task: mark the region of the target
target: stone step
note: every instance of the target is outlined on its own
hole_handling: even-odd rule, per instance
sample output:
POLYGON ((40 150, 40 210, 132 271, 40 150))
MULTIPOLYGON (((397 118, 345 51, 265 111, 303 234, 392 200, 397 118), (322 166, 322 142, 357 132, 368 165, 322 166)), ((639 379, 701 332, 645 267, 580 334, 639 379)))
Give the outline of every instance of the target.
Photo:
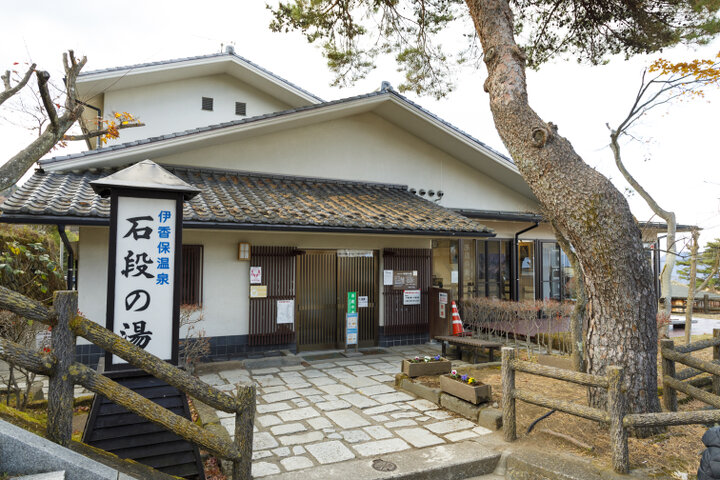
POLYGON ((14 480, 65 480, 65 471, 64 470, 60 471, 49 472, 22 476, 17 477, 13 477, 14 480))
POLYGON ((621 475, 613 472, 609 464, 604 468, 599 468, 586 459, 566 454, 557 454, 549 455, 545 451, 527 450, 515 451, 509 454, 506 459, 505 479, 510 480, 628 480, 649 478, 648 472, 636 469, 631 471, 629 475, 621 475))
MULTIPOLYGON (((494 471, 500 458, 500 454, 471 441, 467 441, 421 449, 385 454, 364 458, 263 477, 263 480, 295 480, 299 478, 306 480, 325 480, 330 479, 363 480, 388 479, 399 480, 463 480, 476 476, 488 474, 494 471), (372 465, 379 460, 396 466, 392 471, 379 471, 372 465)), ((495 480, 489 476, 487 480, 495 480)))

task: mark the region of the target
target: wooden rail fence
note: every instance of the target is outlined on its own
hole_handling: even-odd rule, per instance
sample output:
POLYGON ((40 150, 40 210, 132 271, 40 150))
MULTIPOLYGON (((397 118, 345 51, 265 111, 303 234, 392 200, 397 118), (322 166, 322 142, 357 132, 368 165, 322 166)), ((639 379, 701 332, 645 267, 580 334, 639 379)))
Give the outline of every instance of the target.
MULTIPOLYGON (((715 408, 720 417, 720 329, 713 329, 713 338, 698 341, 676 347, 673 340, 661 340, 661 349, 663 385, 663 402, 665 409, 671 412, 677 412, 678 407, 677 392, 682 392, 690 397, 701 401, 715 408), (703 360, 692 355, 692 353, 707 348, 712 348, 712 361, 703 360), (711 383, 711 391, 708 392, 700 388, 708 378, 694 378, 704 373, 713 375, 707 383, 711 383), (682 370, 676 371, 677 362, 688 367, 682 370)), ((706 410, 701 413, 710 413, 714 410, 706 410)))
POLYGON ((605 376, 594 375, 541 365, 516 359, 516 349, 507 346, 502 349, 503 427, 505 440, 509 442, 516 440, 516 399, 522 401, 595 421, 609 426, 613 468, 618 473, 629 473, 628 430, 634 429, 720 422, 720 330, 714 330, 714 338, 674 348, 672 340, 664 340, 661 344, 663 376, 663 399, 667 412, 632 414, 626 413, 627 400, 623 385, 623 368, 608 365, 605 376), (607 389, 607 411, 572 402, 550 398, 540 394, 515 388, 515 371, 537 375, 595 388, 607 389), (676 389, 713 406, 718 410, 677 412, 676 389), (713 393, 706 392, 688 382, 681 381, 696 376, 704 372, 713 374, 713 393), (692 357, 689 352, 713 346, 715 364, 692 357), (675 361, 691 368, 675 373, 675 361))
POLYGON ((119 336, 91 321, 77 315, 77 291, 56 291, 52 309, 4 287, 0 287, 0 308, 53 327, 51 334, 51 352, 40 354, 6 339, 0 338, 0 358, 10 363, 49 377, 47 438, 65 447, 71 442, 74 385, 79 384, 132 412, 164 427, 186 440, 212 453, 233 463, 233 480, 250 480, 256 389, 254 385, 239 386, 237 396, 231 396, 208 385, 184 371, 148 353, 119 336), (143 370, 216 409, 235 414, 235 433, 233 443, 164 408, 87 367, 74 361, 76 336, 80 336, 125 360, 132 365, 143 370))

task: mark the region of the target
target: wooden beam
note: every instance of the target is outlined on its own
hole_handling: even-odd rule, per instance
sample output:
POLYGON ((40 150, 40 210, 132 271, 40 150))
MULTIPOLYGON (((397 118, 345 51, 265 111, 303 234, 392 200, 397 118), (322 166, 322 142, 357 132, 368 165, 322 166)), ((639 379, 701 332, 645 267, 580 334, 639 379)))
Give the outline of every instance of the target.
POLYGON ((623 422, 625 427, 634 428, 665 426, 717 423, 720 422, 720 410, 703 410, 701 411, 671 412, 648 413, 642 414, 630 414, 626 415, 623 422))
POLYGON ((54 325, 55 321, 55 316, 53 312, 41 303, 27 297, 4 287, 0 286, 0 309, 8 310, 21 316, 30 319, 35 320, 48 325, 54 325))
POLYGON ((570 370, 547 366, 525 361, 516 360, 511 363, 515 370, 574 383, 589 386, 607 388, 608 383, 607 378, 570 370))
POLYGON ((566 401, 549 398, 539 394, 522 390, 515 389, 512 396, 516 399, 540 406, 560 411, 606 424, 611 423, 608 414, 602 410, 566 401))
POLYGON ((56 360, 53 354, 44 355, 36 354, 33 350, 1 337, 0 338, 0 358, 10 364, 17 365, 38 374, 47 376, 52 375, 55 367, 56 360))

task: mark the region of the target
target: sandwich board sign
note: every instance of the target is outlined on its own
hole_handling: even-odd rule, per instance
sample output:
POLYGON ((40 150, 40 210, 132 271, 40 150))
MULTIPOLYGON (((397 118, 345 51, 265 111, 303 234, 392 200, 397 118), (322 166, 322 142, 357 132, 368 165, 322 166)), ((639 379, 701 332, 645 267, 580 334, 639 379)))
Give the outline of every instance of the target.
MULTIPOLYGON (((110 233, 106 327, 138 347, 164 360, 178 364, 179 308, 181 292, 182 209, 184 200, 189 200, 200 191, 153 162, 146 160, 108 176, 90 183, 95 192, 111 199, 110 233)), ((107 353, 105 367, 109 369, 125 362, 121 358, 107 353)))

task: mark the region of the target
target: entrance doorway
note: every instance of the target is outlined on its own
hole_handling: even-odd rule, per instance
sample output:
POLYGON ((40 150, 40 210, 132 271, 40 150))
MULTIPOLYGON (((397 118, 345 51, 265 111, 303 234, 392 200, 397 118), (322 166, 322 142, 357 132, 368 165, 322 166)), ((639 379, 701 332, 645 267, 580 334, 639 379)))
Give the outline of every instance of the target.
POLYGON ((345 315, 347 311, 347 293, 353 291, 358 294, 358 334, 360 347, 376 346, 378 339, 378 252, 361 250, 305 250, 297 259, 297 285, 296 298, 297 306, 296 329, 297 347, 299 351, 343 348, 345 344, 345 315))

